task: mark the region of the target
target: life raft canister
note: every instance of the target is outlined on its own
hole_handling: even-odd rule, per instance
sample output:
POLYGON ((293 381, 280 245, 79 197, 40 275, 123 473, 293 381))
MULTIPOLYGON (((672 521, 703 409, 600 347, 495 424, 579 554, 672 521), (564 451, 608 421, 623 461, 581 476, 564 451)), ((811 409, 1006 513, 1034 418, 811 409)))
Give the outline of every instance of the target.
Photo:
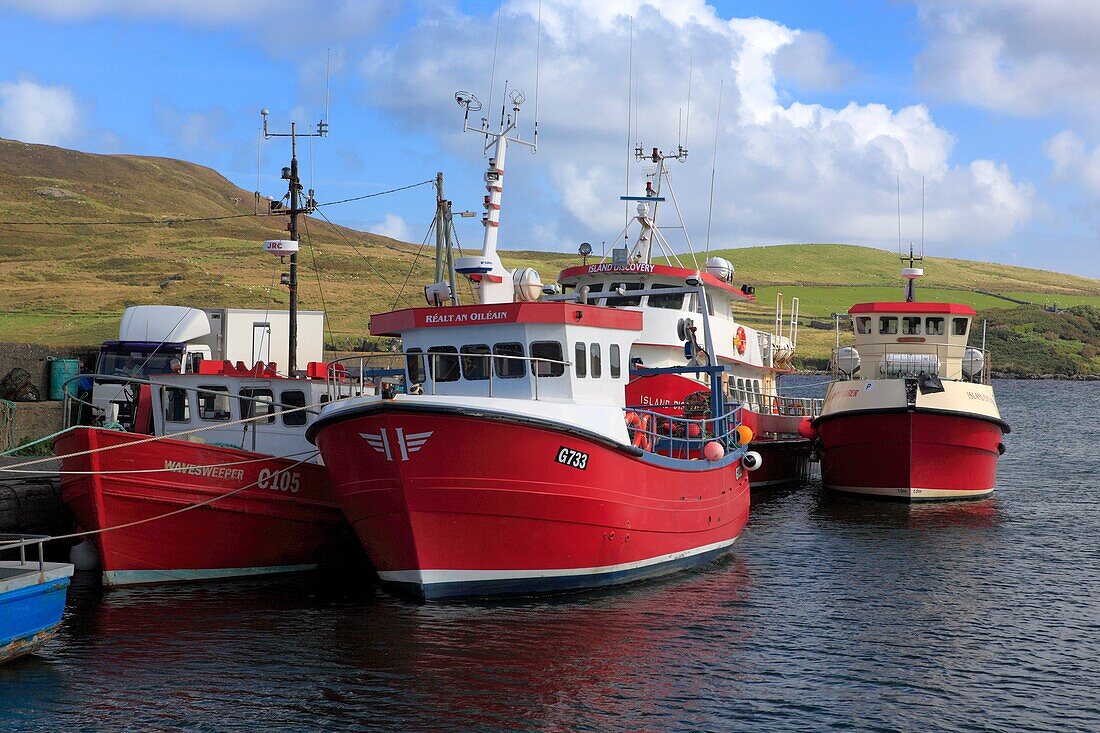
POLYGON ((739 326, 736 331, 734 341, 734 345, 739 355, 743 355, 745 352, 747 339, 745 330, 743 326, 739 326))

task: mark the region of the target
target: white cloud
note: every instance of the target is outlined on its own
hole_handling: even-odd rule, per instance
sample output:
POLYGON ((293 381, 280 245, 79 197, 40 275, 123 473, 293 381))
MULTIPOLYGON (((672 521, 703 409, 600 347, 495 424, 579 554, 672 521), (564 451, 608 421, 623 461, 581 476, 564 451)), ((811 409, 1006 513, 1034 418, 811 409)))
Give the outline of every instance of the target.
POLYGON ((0 82, 0 136, 17 139, 24 142, 60 145, 76 139, 82 132, 80 111, 75 97, 71 91, 62 86, 44 86, 28 80, 12 82, 0 82))
POLYGON ((404 242, 411 242, 411 233, 408 225, 402 217, 393 213, 387 213, 382 221, 367 225, 367 231, 404 242))
POLYGON ((779 76, 791 80, 802 89, 811 90, 834 90, 839 88, 855 75, 855 69, 852 63, 834 58, 834 50, 829 40, 824 34, 817 32, 796 31, 790 43, 778 49, 774 59, 775 70, 779 76))
MULTIPOLYGON (((626 161, 628 17, 633 15, 638 143, 674 148, 686 98, 689 57, 694 63, 688 163, 672 168, 678 198, 697 245, 706 228, 711 149, 719 82, 725 80, 714 225, 714 247, 781 241, 841 241, 884 245, 896 237, 895 175, 901 175, 905 208, 919 212, 921 176, 927 178, 929 243, 956 241, 978 244, 1002 241, 1032 215, 1035 194, 1031 187, 1017 183, 1005 165, 992 161, 952 161, 953 136, 937 125, 924 104, 892 109, 880 104, 851 103, 840 109, 798 102, 784 103, 777 80, 786 48, 807 65, 796 82, 806 87, 837 82, 842 64, 827 53, 827 41, 765 19, 725 19, 701 0, 618 0, 604 4, 572 0, 542 0, 543 22, 539 156, 531 161, 514 151, 509 158, 501 246, 573 247, 573 241, 609 239, 623 226, 622 192, 626 161), (548 198, 535 189, 539 175, 547 175, 567 216, 544 230, 567 235, 566 240, 530 241, 547 217, 548 198), (516 221, 523 223, 524 240, 512 235, 516 221)), ((438 135, 447 145, 473 160, 477 143, 456 133, 456 112, 444 105, 455 89, 475 89, 486 103, 494 19, 467 15, 449 6, 427 16, 392 46, 375 48, 359 65, 373 99, 405 126, 438 135)), ((522 128, 529 131, 533 111, 536 0, 515 0, 505 4, 496 80, 527 91, 522 128)), ((500 88, 485 114, 495 120, 500 113, 500 88)), ((630 192, 641 192, 639 165, 634 164, 630 192)))
POLYGON ((926 89, 948 99, 955 99, 1012 115, 1042 115, 1054 112, 1091 121, 1100 119, 1100 87, 1095 83, 1100 73, 1100 4, 1093 0, 1058 0, 1054 2, 1036 2, 1032 0, 918 0, 919 15, 931 38, 917 62, 918 77, 926 89))
POLYGON ((201 152, 223 151, 230 147, 231 128, 229 118, 222 109, 216 108, 206 111, 186 111, 158 103, 154 109, 154 120, 157 128, 171 140, 174 149, 179 153, 190 155, 201 152))
POLYGON ((1052 163, 1056 177, 1083 184, 1087 192, 1095 200, 1100 200, 1100 146, 1095 146, 1090 150, 1078 134, 1071 130, 1063 130, 1046 141, 1043 146, 1043 152, 1052 163))

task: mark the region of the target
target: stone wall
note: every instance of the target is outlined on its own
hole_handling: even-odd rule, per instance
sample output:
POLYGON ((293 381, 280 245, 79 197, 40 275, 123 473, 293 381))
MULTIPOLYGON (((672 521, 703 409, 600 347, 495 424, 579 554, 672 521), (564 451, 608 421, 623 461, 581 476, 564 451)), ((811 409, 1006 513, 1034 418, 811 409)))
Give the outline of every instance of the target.
POLYGON ((10 343, 0 343, 0 380, 15 368, 21 368, 27 371, 43 400, 47 400, 49 396, 50 368, 50 357, 59 358, 77 358, 88 364, 93 358, 96 352, 90 349, 67 349, 30 344, 10 343))
MULTIPOLYGON (((25 402, 15 403, 14 422, 14 446, 0 446, 0 450, 22 444, 48 435, 62 429, 63 425, 63 401, 47 401, 45 402, 25 402)), ((1 441, 6 436, 0 436, 1 441)))

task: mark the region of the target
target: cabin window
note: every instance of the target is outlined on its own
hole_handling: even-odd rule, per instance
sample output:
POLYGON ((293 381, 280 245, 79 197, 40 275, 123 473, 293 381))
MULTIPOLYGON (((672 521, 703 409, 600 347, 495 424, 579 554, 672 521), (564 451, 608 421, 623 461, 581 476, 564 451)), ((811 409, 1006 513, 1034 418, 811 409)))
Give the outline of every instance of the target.
POLYGON ((254 424, 275 422, 275 408, 272 390, 265 388, 242 388, 240 392, 241 415, 243 419, 267 415, 267 420, 253 420, 254 424))
POLYGON ((322 394, 324 395, 321 395, 319 400, 320 404, 325 404, 329 402, 331 397, 327 394, 322 394))
POLYGON ((582 342, 575 343, 575 354, 574 359, 575 373, 578 378, 585 378, 587 375, 587 364, 586 345, 582 342))
POLYGON ((590 370, 592 378, 596 379, 601 378, 602 374, 601 353, 601 347, 599 343, 591 343, 589 350, 590 352, 591 366, 590 370))
POLYGON ((888 316, 879 318, 879 328, 878 333, 881 335, 893 335, 898 333, 898 318, 894 316, 888 316))
POLYGON ((418 348, 408 349, 405 359, 408 377, 410 382, 417 384, 422 384, 426 378, 423 351, 418 348))
POLYGON ((617 379, 621 377, 620 348, 618 344, 612 344, 609 349, 610 373, 612 379, 617 379))
POLYGON ((870 334, 871 330, 871 318, 867 316, 861 316, 856 318, 854 322, 856 333, 861 334, 870 334))
MULTIPOLYGON (((651 295, 648 299, 648 306, 656 308, 662 308, 680 310, 683 306, 685 292, 665 295, 651 295)), ((663 284, 654 284, 651 289, 670 289, 678 286, 663 284)))
POLYGON ((538 377, 552 377, 563 376, 565 367, 561 342, 554 341, 532 342, 530 349, 531 359, 543 359, 548 361, 536 361, 533 368, 538 377))
POLYGON ((283 409, 282 418, 283 425, 288 426, 301 426, 307 424, 307 410, 300 410, 293 412, 286 412, 287 409, 302 408, 306 406, 306 401, 304 392, 300 390, 281 391, 280 400, 283 409))
POLYGON ((967 332, 969 319, 956 317, 957 318, 953 318, 953 335, 958 336, 965 336, 967 332))
MULTIPOLYGON (((693 293, 689 309, 702 314, 702 309, 699 300, 699 294, 693 293)), ((707 297, 708 314, 714 316, 714 305, 713 301, 710 297, 707 297)))
POLYGON ((463 377, 468 380, 484 380, 489 378, 490 350, 488 344, 478 344, 474 345, 466 345, 461 348, 461 361, 463 377))
POLYGON ((458 349, 453 346, 437 346, 428 348, 428 362, 429 370, 435 382, 450 382, 459 380, 459 368, 458 349))
POLYGON ((501 357, 520 357, 518 358, 494 358, 496 374, 498 377, 508 379, 526 376, 526 365, 523 359, 524 353, 523 344, 516 342, 496 343, 493 348, 493 353, 501 357))
POLYGON ((164 393, 164 398, 165 420, 169 422, 190 422, 190 417, 189 404, 187 390, 180 388, 167 388, 164 393))
POLYGON ((921 317, 918 316, 914 317, 902 317, 902 335, 920 335, 921 331, 921 317))
POLYGON ((926 333, 931 336, 945 335, 945 319, 942 317, 930 317, 926 319, 926 333))
POLYGON ((198 411, 201 420, 226 421, 230 420, 231 402, 227 388, 219 386, 200 386, 197 393, 198 411))
MULTIPOLYGON (((639 306, 641 299, 640 297, 624 298, 622 297, 610 298, 606 300, 606 305, 614 307, 629 306, 639 306)), ((644 289, 644 284, 639 282, 628 282, 626 283, 612 283, 609 288, 609 292, 615 292, 620 286, 626 291, 636 291, 644 289)))

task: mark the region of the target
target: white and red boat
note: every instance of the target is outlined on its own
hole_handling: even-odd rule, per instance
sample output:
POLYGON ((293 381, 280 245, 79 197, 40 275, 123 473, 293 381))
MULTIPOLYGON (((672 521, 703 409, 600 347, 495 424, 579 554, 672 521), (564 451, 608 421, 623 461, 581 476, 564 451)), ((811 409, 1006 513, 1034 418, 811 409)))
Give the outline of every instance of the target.
MULTIPOLYGON (((74 427, 57 438, 54 449, 61 458, 62 497, 84 531, 98 531, 89 538, 98 553, 104 584, 115 585, 209 579, 314 569, 333 547, 344 524, 323 466, 304 434, 318 409, 294 409, 321 403, 327 393, 323 379, 291 379, 276 375, 270 366, 249 369, 222 362, 203 361, 197 374, 162 375, 158 380, 126 379, 135 404, 132 421, 121 430, 98 427, 74 427)), ((315 374, 324 374, 324 365, 315 366, 315 374)))
POLYGON ((906 301, 856 304, 849 310, 856 346, 838 349, 833 359, 834 381, 829 385, 822 414, 813 423, 820 441, 822 482, 827 487, 839 491, 899 498, 912 501, 980 497, 993 492, 999 455, 1004 451, 1001 437, 1011 429, 1000 417, 990 380, 990 362, 986 350, 967 346, 976 312, 968 305, 914 301, 914 282, 924 271, 915 267, 911 251, 909 267, 902 271, 906 281, 906 301))
POLYGON ((750 285, 734 286, 735 267, 724 258, 709 257, 703 271, 685 268, 657 225, 657 211, 664 199, 661 188, 671 185, 665 169, 666 160, 683 160, 687 154, 682 148, 667 156, 656 148, 645 154, 639 146, 635 155, 650 165, 643 196, 623 196, 623 200, 637 203, 634 217, 640 229, 632 248, 613 251, 611 258, 561 271, 558 282, 585 302, 641 311, 644 315, 642 332, 630 349, 631 379, 627 392, 629 404, 649 406, 668 415, 682 415, 685 395, 708 387, 709 375, 702 373, 654 374, 652 368, 714 362, 727 368, 720 374, 726 400, 742 405, 744 423, 752 430, 751 448, 763 458, 760 466, 751 474, 751 485, 757 488, 801 481, 806 478, 813 442, 798 431, 821 411, 821 399, 780 396, 780 376, 793 372, 792 359, 797 345, 798 299, 792 299, 789 324, 784 317, 782 295, 777 298, 774 333, 766 333, 739 322, 735 315, 740 305, 755 301, 755 289, 750 285), (713 352, 699 346, 695 324, 702 316, 702 301, 692 294, 641 294, 636 291, 673 289, 692 276, 699 279, 704 290, 713 342, 713 352), (675 265, 653 262, 655 247, 664 254, 675 265))
MULTIPOLYGON (((318 567, 346 527, 323 466, 304 433, 328 396, 325 363, 312 360, 301 374, 296 368, 298 312, 296 306, 296 215, 310 211, 312 196, 299 208, 296 158, 291 158, 290 179, 291 239, 265 241, 265 251, 290 259, 290 313, 154 306, 128 309, 120 329, 120 340, 106 344, 95 384, 80 409, 66 409, 69 420, 93 412, 98 426, 72 427, 55 440, 55 450, 61 459, 62 497, 97 551, 105 585, 196 580, 308 570, 318 567), (231 353, 234 346, 261 358, 275 349, 288 357, 287 371, 280 374, 275 363, 259 359, 251 366, 210 355, 231 353), (272 322, 288 327, 286 342, 272 345, 272 322), (224 321, 235 318, 238 326, 231 332, 224 321), (219 329, 210 324, 214 318, 223 319, 219 329)), ((314 359, 322 355, 323 314, 312 313, 304 342, 314 345, 314 359)))
MULTIPOLYGON (((642 333, 644 314, 638 310, 560 300, 540 303, 544 288, 534 270, 505 271, 495 250, 506 152, 515 125, 520 104, 514 95, 512 112, 495 133, 484 123, 474 131, 491 139, 482 253, 457 260, 456 268, 475 284, 479 305, 440 305, 455 295, 446 283, 436 283, 425 290, 435 307, 406 309, 372 317, 371 334, 401 337, 404 357, 399 369, 375 374, 404 377, 405 392, 333 400, 307 432, 323 456, 341 506, 382 580, 422 599, 552 592, 610 585, 705 563, 729 551, 748 519, 749 491, 744 449, 735 442, 741 408, 727 407, 722 390, 704 388, 697 401, 701 411, 693 417, 667 416, 627 404, 631 349, 642 333)), ((664 292, 699 299, 709 345, 705 286, 691 278, 664 292)), ((367 360, 343 362, 352 376, 368 372, 367 360)), ((355 384, 333 379, 334 398, 355 384)), ((478 103, 469 95, 458 96, 468 113, 478 103)), ((718 376, 723 366, 699 367, 700 372, 718 376)))

